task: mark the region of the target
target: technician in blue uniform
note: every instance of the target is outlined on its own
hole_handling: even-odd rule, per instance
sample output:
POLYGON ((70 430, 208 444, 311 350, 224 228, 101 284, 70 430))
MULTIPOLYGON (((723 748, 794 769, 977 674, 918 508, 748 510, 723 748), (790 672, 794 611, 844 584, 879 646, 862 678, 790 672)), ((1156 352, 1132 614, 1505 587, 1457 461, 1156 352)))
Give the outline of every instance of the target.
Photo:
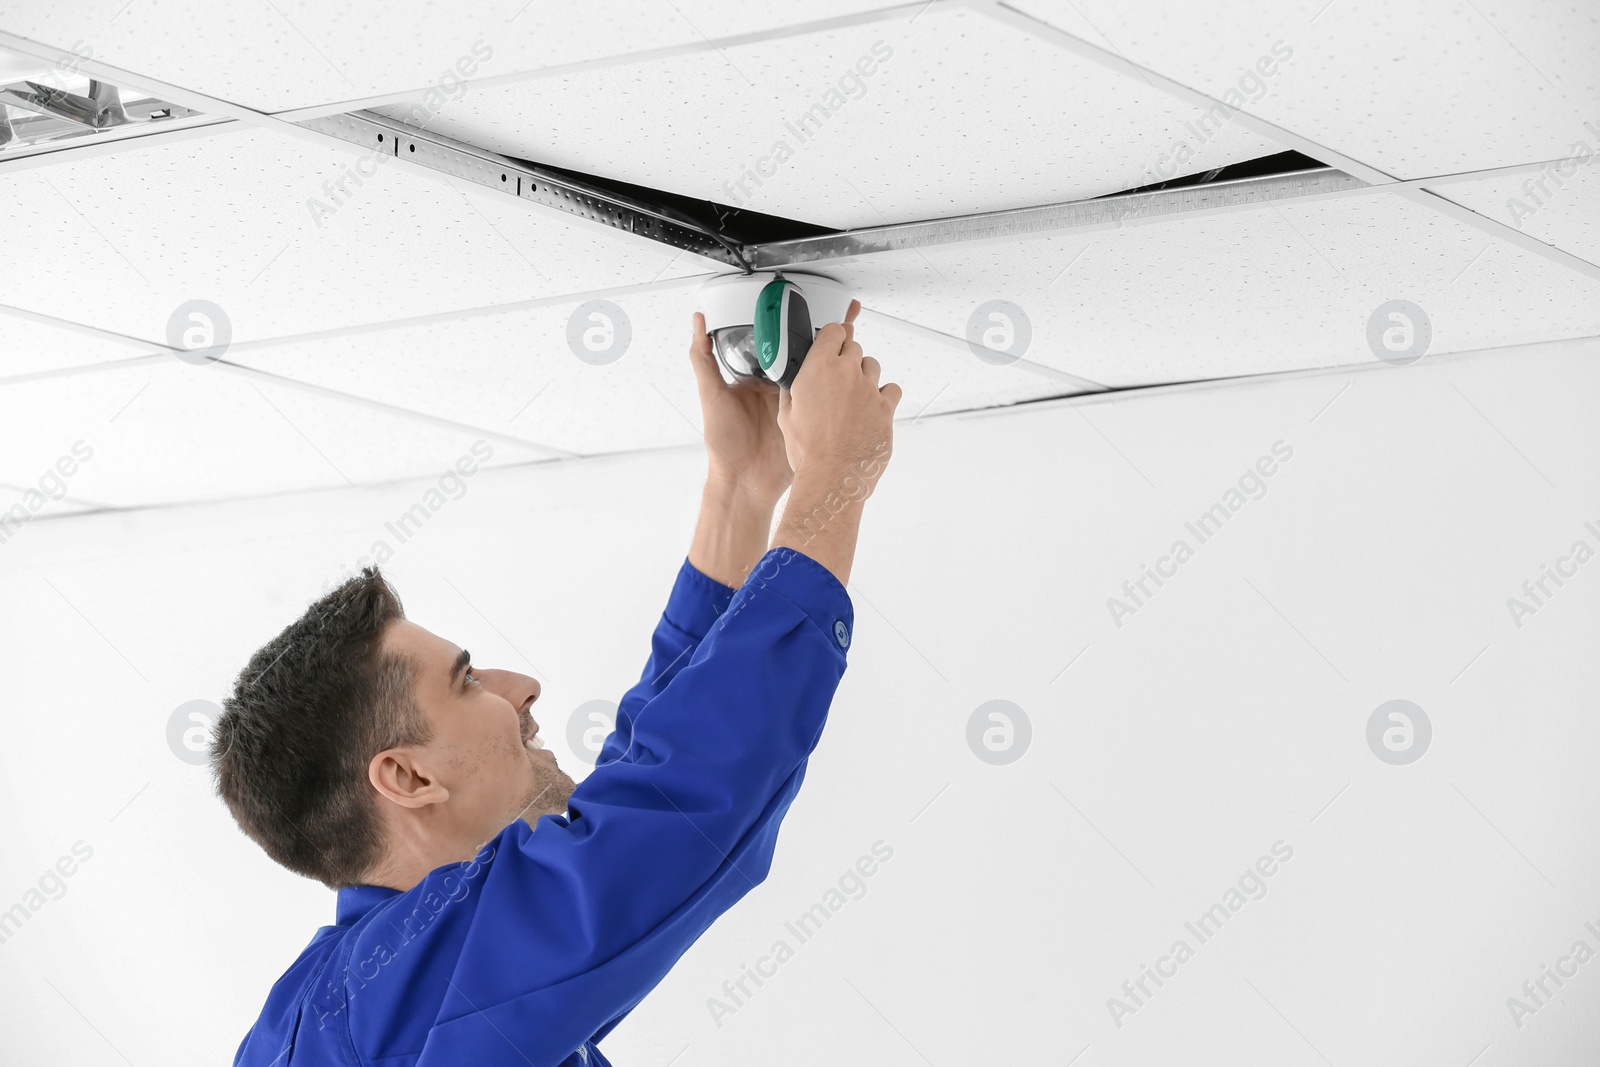
POLYGON ((854 301, 843 323, 823 327, 791 391, 722 382, 700 314, 695 315, 691 356, 701 399, 709 465, 700 521, 657 627, 642 678, 624 697, 595 769, 576 787, 542 743, 531 710, 541 689, 531 676, 474 667, 467 652, 405 618, 393 589, 372 567, 321 600, 254 655, 225 703, 211 750, 217 789, 243 830, 283 866, 338 890, 335 924, 322 927, 276 984, 234 1059, 235 1067, 497 1067, 605 1066, 597 1044, 656 986, 702 931, 767 875, 780 822, 797 793, 846 663, 854 613, 846 588, 862 507, 891 453, 893 413, 902 393, 853 340, 854 301), (776 502, 787 489, 789 500, 770 547, 767 538, 776 502))

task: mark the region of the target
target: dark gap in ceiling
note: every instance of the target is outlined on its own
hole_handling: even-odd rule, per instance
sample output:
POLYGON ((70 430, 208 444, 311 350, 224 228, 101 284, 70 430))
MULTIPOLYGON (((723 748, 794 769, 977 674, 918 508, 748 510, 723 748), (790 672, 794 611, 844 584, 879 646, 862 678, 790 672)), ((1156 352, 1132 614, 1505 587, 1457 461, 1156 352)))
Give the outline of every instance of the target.
POLYGON ((839 231, 830 228, 637 185, 579 171, 519 160, 527 165, 650 205, 669 209, 711 232, 736 243, 759 244, 832 234, 839 231))
MULTIPOLYGON (((659 208, 685 222, 737 245, 756 245, 837 234, 840 230, 637 185, 598 175, 524 160, 517 161, 533 169, 572 180, 635 202, 659 208)), ((1093 199, 1201 185, 1216 182, 1327 169, 1326 165, 1296 151, 1285 151, 1184 177, 1108 194, 1093 199)))
POLYGON ((1274 176, 1313 170, 1327 170, 1327 165, 1293 150, 1243 161, 1195 174, 1105 195, 1093 199, 1193 186, 1256 177, 1274 176))
POLYGON ((1147 382, 1067 393, 1061 393, 1030 398, 978 408, 961 409, 953 412, 943 412, 934 417, 1016 409, 1056 401, 1107 396, 1125 393, 1137 394, 1141 392, 1167 387, 1225 382, 1241 382, 1247 379, 1278 377, 1280 372, 1256 372, 1236 375, 1222 375, 1205 378, 1147 382))

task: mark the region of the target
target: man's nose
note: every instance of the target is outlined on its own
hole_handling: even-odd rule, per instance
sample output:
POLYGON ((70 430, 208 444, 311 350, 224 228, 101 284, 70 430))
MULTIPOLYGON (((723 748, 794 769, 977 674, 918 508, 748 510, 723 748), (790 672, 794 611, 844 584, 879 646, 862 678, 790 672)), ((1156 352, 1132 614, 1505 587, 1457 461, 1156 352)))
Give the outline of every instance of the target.
POLYGON ((511 674, 514 680, 513 690, 516 695, 512 703, 520 710, 536 701, 540 696, 541 688, 537 680, 528 676, 517 674, 511 674))
POLYGON ((479 672, 480 678, 490 690, 505 699, 520 711, 539 698, 541 691, 540 683, 534 678, 514 672, 491 669, 486 669, 479 672))

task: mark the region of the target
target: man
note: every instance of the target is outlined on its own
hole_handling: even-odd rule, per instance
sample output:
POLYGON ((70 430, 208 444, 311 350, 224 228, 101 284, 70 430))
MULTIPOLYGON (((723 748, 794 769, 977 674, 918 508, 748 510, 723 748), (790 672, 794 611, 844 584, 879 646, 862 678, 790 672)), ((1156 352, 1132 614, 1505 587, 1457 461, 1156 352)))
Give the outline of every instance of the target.
POLYGON ((701 933, 768 873, 779 825, 799 788, 845 666, 854 610, 846 590, 861 512, 892 452, 892 416, 902 394, 853 340, 854 300, 843 321, 822 328, 792 388, 723 382, 698 312, 690 352, 702 406, 709 466, 699 523, 659 624, 642 678, 623 698, 596 767, 577 787, 543 745, 532 709, 541 692, 533 677, 473 666, 467 652, 404 617, 397 594, 373 567, 329 594, 254 655, 225 703, 210 753, 218 791, 244 831, 284 867, 338 890, 335 925, 322 927, 276 984, 236 1056, 235 1067, 443 1067, 593 1067, 608 1064, 596 1046, 661 979, 701 933), (766 544, 777 499, 790 495, 770 547, 766 544))

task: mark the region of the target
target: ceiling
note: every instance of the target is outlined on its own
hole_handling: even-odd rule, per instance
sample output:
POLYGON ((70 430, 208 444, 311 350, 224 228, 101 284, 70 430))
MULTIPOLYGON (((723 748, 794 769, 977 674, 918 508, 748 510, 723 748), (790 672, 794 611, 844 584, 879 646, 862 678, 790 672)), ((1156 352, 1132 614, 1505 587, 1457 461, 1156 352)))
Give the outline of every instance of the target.
POLYGON ((1417 304, 1431 322, 1430 356, 1600 334, 1600 88, 1600 14, 1557 3, 1171 2, 812 4, 697 2, 611 4, 603 24, 578 4, 269 4, 253 9, 113 3, 0 4, 0 42, 14 65, 55 65, 75 51, 79 71, 204 113, 214 124, 115 140, 91 136, 49 153, 0 158, 8 215, 0 275, 0 496, 8 505, 80 439, 97 452, 49 514, 373 484, 436 473, 483 439, 500 465, 697 445, 700 415, 685 349, 698 284, 728 264, 401 159, 334 194, 362 150, 300 123, 361 110, 501 155, 836 231, 886 227, 1090 200, 1291 150, 1359 179, 1358 188, 1219 206, 1165 198, 1137 217, 1036 229, 955 229, 961 239, 838 256, 804 267, 845 281, 864 306, 857 337, 905 392, 901 421, 1085 392, 1373 363, 1367 321, 1390 300, 1417 304), (198 299, 224 310, 232 343, 215 363, 178 358, 167 345, 174 312, 198 299), (994 299, 1022 309, 1032 336, 1020 359, 980 360, 965 339, 976 308, 994 299), (568 326, 595 299, 620 307, 632 329, 625 355, 602 366, 575 357, 568 326))

